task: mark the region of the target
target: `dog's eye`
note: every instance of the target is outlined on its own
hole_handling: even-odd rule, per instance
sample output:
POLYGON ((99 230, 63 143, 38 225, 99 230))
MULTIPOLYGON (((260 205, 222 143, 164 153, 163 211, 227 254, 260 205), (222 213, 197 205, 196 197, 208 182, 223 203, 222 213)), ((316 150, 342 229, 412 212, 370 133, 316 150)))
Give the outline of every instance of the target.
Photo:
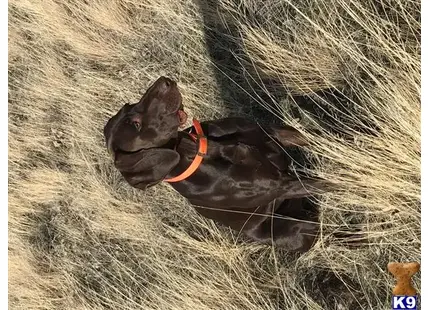
POLYGON ((141 126, 141 124, 137 121, 133 121, 132 124, 137 130, 140 130, 141 126))

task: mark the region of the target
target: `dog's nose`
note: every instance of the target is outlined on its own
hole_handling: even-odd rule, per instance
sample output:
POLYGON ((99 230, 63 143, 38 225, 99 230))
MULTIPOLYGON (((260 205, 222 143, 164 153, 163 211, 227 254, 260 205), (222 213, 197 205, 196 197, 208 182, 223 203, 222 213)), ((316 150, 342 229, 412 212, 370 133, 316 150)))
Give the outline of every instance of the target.
POLYGON ((175 82, 171 79, 163 76, 161 79, 162 83, 163 86, 167 88, 175 84, 175 82))

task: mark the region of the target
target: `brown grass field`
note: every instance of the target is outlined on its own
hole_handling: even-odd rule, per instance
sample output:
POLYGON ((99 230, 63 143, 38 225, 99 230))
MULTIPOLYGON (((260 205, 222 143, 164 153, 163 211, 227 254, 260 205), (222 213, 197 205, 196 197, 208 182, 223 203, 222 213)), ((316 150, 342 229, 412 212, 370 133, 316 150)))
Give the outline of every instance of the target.
MULTIPOLYGON (((217 1, 183 0, 10 0, 9 6, 9 304, 11 309, 161 309, 223 310, 300 309, 389 309, 394 279, 385 266, 391 261, 420 261, 421 141, 420 131, 421 37, 420 2, 415 0, 266 0, 221 0, 217 1), (105 148, 102 128, 106 122, 125 102, 136 102, 149 85, 161 74, 178 79, 188 116, 205 120, 231 115, 243 115, 263 122, 281 121, 301 129, 312 143, 305 151, 312 164, 309 170, 339 185, 338 190, 316 197, 321 207, 321 233, 315 248, 300 257, 272 247, 243 242, 235 233, 199 216, 189 204, 165 183, 144 191, 133 190, 114 168, 111 158, 105 148), (369 242, 350 247, 332 237, 334 232, 362 230, 369 242)), ((414 276, 415 287, 420 291, 420 273, 414 276)))

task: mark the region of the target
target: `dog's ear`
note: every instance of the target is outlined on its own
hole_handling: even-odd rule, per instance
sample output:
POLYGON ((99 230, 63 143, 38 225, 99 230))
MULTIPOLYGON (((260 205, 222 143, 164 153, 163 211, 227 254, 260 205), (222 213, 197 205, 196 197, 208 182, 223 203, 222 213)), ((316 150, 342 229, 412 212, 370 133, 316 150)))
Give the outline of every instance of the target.
POLYGON ((178 153, 169 149, 150 149, 146 150, 142 150, 134 153, 117 153, 115 157, 115 166, 121 173, 129 184, 134 187, 145 190, 148 187, 153 186, 162 181, 175 166, 179 163, 180 157, 178 153))

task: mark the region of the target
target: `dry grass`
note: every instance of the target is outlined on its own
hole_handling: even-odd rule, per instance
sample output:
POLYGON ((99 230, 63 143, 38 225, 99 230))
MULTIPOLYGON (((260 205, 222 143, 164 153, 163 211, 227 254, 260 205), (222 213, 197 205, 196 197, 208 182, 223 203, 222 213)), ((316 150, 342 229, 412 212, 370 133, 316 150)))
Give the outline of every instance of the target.
POLYGON ((420 261, 420 3, 416 1, 384 0, 354 1, 289 1, 221 0, 215 7, 188 0, 118 0, 98 1, 14 0, 9 2, 9 295, 12 309, 388 309, 393 280, 386 270, 388 261, 420 261), (102 128, 109 117, 125 102, 136 101, 148 85, 160 75, 168 75, 178 79, 189 116, 210 119, 234 113, 252 115, 257 103, 269 109, 285 122, 297 125, 311 138, 312 144, 307 150, 315 165, 315 172, 339 184, 339 190, 319 198, 322 207, 320 239, 313 250, 299 258, 269 247, 241 243, 234 233, 198 216, 193 209, 167 185, 159 185, 145 192, 132 190, 114 168, 104 146, 102 128), (365 231, 371 243, 351 249, 332 238, 332 233, 341 229, 365 231), (216 63, 217 52, 229 58, 226 68, 216 63), (208 34, 219 36, 219 45, 207 44, 208 34), (233 42, 241 49, 231 50, 222 42, 233 42), (232 91, 219 84, 222 79, 228 80, 232 91), (306 98, 307 110, 302 107, 300 98, 306 98), (333 92, 343 99, 333 102, 333 92))

